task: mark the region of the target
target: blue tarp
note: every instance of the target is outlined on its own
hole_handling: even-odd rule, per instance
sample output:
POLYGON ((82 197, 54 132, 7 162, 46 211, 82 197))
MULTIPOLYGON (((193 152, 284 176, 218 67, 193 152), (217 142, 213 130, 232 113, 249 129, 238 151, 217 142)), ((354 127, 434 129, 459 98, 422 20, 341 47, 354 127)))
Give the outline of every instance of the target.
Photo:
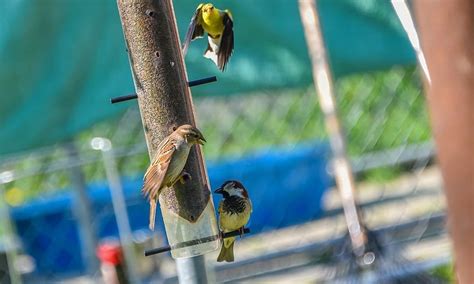
MULTIPOLYGON (((329 146, 325 144, 302 145, 289 149, 273 149, 239 159, 208 163, 209 175, 211 184, 215 189, 227 179, 237 179, 242 181, 248 190, 253 203, 253 212, 249 224, 252 234, 303 223, 316 218, 322 213, 321 200, 325 190, 333 183, 326 170, 329 146)), ((34 257, 36 264, 36 273, 40 275, 58 275, 84 272, 85 266, 82 258, 78 223, 72 212, 73 198, 70 191, 57 196, 32 202, 12 210, 12 216, 26 253, 34 257)), ((93 205, 94 226, 100 238, 119 236, 109 191, 106 183, 89 185, 89 195, 93 205)), ((128 212, 132 230, 148 229, 148 202, 139 194, 142 183, 141 176, 136 179, 123 181, 128 212)), ((164 233, 162 218, 157 216, 157 229, 164 233)), ((221 196, 213 195, 216 209, 221 196)))

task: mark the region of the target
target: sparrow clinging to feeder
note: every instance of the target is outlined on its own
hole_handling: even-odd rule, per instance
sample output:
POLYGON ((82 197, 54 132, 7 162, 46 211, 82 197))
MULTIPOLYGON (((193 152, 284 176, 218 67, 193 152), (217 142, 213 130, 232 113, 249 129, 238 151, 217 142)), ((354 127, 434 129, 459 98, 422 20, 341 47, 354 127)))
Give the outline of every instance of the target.
MULTIPOLYGON (((237 230, 243 231, 244 227, 249 220, 252 210, 252 205, 247 192, 243 185, 238 181, 234 181, 227 181, 218 189, 215 192, 223 195, 223 199, 219 204, 218 210, 220 219, 219 222, 221 230, 225 233, 237 230)), ((230 262, 234 261, 234 257, 233 248, 235 240, 235 237, 232 237, 223 239, 223 242, 220 253, 217 259, 218 262, 226 261, 230 262)))
POLYGON ((197 7, 196 11, 191 20, 186 36, 183 47, 183 56, 186 55, 190 42, 193 40, 204 36, 204 32, 206 32, 208 36, 208 46, 204 53, 204 57, 211 59, 217 66, 219 70, 224 71, 227 63, 232 54, 234 47, 233 20, 230 11, 228 10, 223 11, 216 8, 210 3, 205 4, 201 4, 197 7))
POLYGON ((152 162, 148 168, 144 176, 144 184, 142 189, 142 193, 149 198, 150 206, 150 211, 149 228, 153 231, 155 225, 156 205, 159 195, 164 188, 171 187, 179 180, 184 183, 183 174, 183 170, 189 155, 191 147, 195 144, 203 145, 206 141, 201 133, 196 127, 186 124, 179 127, 159 144, 157 152, 152 162))

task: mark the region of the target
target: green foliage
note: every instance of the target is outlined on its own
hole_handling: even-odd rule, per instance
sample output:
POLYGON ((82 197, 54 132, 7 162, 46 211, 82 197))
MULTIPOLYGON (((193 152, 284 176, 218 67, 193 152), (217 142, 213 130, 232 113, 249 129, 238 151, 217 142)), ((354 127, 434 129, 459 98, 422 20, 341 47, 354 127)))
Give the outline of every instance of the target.
POLYGON ((349 153, 354 156, 373 151, 378 151, 403 145, 423 142, 428 140, 431 135, 428 118, 424 103, 424 98, 422 94, 421 83, 416 75, 416 69, 396 69, 387 73, 378 73, 370 75, 353 76, 338 83, 340 113, 348 136, 349 153))
POLYGON ((388 168, 386 167, 382 167, 384 168, 379 168, 373 169, 368 171, 363 174, 362 179, 366 181, 377 183, 386 182, 384 181, 392 180, 398 177, 403 171, 398 167, 392 167, 388 168))
MULTIPOLYGON (((243 155, 259 149, 275 146, 289 146, 301 142, 327 139, 323 118, 313 86, 303 90, 284 90, 272 91, 268 90, 255 94, 248 94, 240 96, 199 98, 195 99, 198 120, 198 124, 208 141, 204 148, 206 158, 212 160, 243 155)), ((430 139, 431 134, 420 81, 415 68, 395 68, 389 71, 355 75, 338 80, 335 87, 337 95, 338 109, 348 140, 348 149, 351 156, 356 157, 365 153, 398 147, 404 145, 424 142, 430 139)), ((75 143, 80 151, 81 157, 89 162, 81 168, 88 182, 106 179, 100 153, 91 150, 90 141, 93 137, 100 136, 110 138, 116 150, 122 154, 118 161, 119 170, 123 177, 134 177, 142 175, 149 163, 149 158, 144 146, 145 142, 137 105, 132 106, 127 114, 99 124, 77 136, 75 143), (142 150, 131 154, 123 153, 128 149, 141 145, 142 150)), ((44 196, 70 186, 68 169, 60 169, 51 173, 44 173, 52 163, 66 159, 64 148, 54 147, 42 153, 38 152, 24 157, 8 167, 20 173, 35 173, 6 185, 8 190, 21 189, 23 202, 39 195, 44 196)), ((384 168, 369 171, 362 177, 366 180, 383 181, 397 177, 404 170, 400 168, 384 168)))
POLYGON ((438 278, 446 283, 456 283, 454 268, 452 263, 446 265, 440 266, 432 270, 431 273, 434 276, 438 278))

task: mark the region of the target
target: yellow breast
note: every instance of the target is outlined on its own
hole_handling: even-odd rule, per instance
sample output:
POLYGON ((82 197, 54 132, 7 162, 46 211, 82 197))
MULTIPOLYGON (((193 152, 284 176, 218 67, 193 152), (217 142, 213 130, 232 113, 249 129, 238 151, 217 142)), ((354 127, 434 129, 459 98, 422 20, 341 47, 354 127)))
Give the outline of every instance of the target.
POLYGON ((211 10, 205 11, 203 11, 202 16, 202 26, 206 32, 212 36, 212 37, 216 37, 222 34, 223 30, 224 30, 223 19, 219 10, 215 9, 211 10))
POLYGON ((219 210, 220 216, 220 228, 227 232, 236 230, 246 225, 249 220, 251 212, 251 206, 248 202, 243 213, 235 214, 229 214, 224 212, 220 206, 219 210))

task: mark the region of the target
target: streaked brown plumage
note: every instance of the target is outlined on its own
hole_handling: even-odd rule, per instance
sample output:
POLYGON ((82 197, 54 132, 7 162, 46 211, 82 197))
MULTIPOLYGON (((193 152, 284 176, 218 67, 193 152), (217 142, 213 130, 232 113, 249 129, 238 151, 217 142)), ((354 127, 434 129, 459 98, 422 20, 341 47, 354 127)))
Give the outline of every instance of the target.
POLYGON ((203 145, 206 140, 198 129, 190 125, 186 124, 179 127, 159 144, 157 154, 148 168, 144 176, 144 184, 142 189, 142 193, 149 198, 150 206, 150 215, 149 226, 151 230, 154 230, 156 210, 156 203, 161 192, 165 188, 173 186, 178 180, 182 179, 182 173, 188 157, 192 145, 197 144, 203 145))
MULTIPOLYGON (((223 199, 219 204, 218 212, 220 217, 219 222, 221 230, 225 233, 237 230, 242 230, 249 220, 252 210, 252 205, 247 192, 243 185, 237 181, 227 181, 219 188, 215 192, 223 195, 223 199)), ((230 262, 234 261, 233 245, 235 241, 235 237, 223 239, 221 250, 217 260, 219 262, 225 261, 230 262)))

